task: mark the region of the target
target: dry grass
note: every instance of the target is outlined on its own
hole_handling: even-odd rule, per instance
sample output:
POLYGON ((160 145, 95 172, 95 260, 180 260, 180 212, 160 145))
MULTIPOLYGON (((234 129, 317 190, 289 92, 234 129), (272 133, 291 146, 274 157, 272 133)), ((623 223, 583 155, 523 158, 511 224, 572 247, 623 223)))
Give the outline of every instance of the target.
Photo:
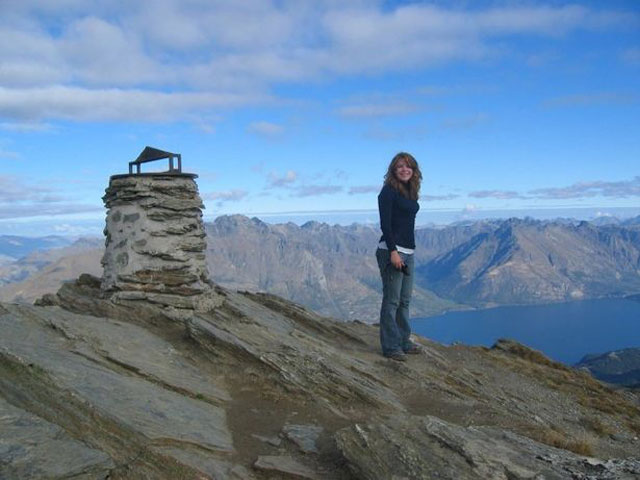
MULTIPOLYGON (((499 342, 492 349, 491 354, 496 360, 513 370, 536 380, 549 388, 569 395, 580 405, 586 408, 596 410, 617 417, 628 417, 632 424, 639 423, 633 420, 640 417, 640 408, 612 389, 595 379, 587 372, 570 368, 552 361, 540 353, 516 342, 507 341, 499 342)), ((637 427, 632 428, 640 428, 640 422, 637 427)))
POLYGON ((528 347, 515 341, 504 339, 499 339, 491 350, 496 351, 501 351, 535 364, 537 364, 553 368, 558 370, 565 371, 570 369, 561 363, 551 360, 538 350, 535 350, 528 347))
POLYGON ((565 396, 567 401, 581 407, 582 419, 579 425, 585 432, 577 437, 568 435, 557 427, 523 426, 521 431, 531 438, 545 444, 564 449, 583 455, 593 455, 599 438, 605 439, 618 431, 611 425, 621 425, 623 429, 640 435, 640 407, 623 395, 595 379, 587 372, 570 368, 552 361, 536 351, 512 341, 503 341, 495 345, 488 354, 503 366, 527 378, 538 382, 541 387, 565 396))
POLYGON ((444 377, 444 382, 462 394, 469 397, 478 398, 480 397, 479 393, 470 385, 465 381, 450 374, 444 377))
POLYGON ((579 438, 570 440, 567 445, 566 449, 580 455, 590 456, 594 456, 594 446, 592 440, 587 436, 585 435, 579 438))
POLYGON ((595 417, 583 417, 579 423, 588 430, 596 434, 601 437, 605 437, 615 433, 615 430, 608 425, 602 422, 599 418, 595 417))
POLYGON ((627 427, 637 435, 640 435, 640 417, 636 417, 634 418, 633 418, 627 422, 627 427))
POLYGON ((527 429, 527 436, 541 443, 565 450, 571 451, 580 455, 591 456, 594 454, 594 449, 593 440, 585 434, 579 436, 575 438, 570 437, 569 435, 556 428, 550 427, 531 427, 527 429))

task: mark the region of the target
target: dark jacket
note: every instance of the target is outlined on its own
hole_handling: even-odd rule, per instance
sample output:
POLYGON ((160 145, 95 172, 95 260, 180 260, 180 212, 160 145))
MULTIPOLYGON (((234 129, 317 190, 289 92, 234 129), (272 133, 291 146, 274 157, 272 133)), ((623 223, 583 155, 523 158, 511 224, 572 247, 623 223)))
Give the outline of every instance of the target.
POLYGON ((389 251, 397 250, 396 246, 414 249, 415 245, 414 229, 415 227, 415 218, 419 208, 418 202, 405 197, 399 192, 389 185, 384 185, 378 197, 378 202, 382 235, 380 241, 385 241, 389 251))

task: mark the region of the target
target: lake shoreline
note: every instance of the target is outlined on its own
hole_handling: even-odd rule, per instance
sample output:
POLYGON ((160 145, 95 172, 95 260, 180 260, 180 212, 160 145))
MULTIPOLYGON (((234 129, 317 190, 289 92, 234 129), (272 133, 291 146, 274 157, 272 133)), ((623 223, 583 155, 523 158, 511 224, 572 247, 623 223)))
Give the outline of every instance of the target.
POLYGON ((436 315, 431 315, 415 317, 412 317, 411 320, 418 319, 426 319, 435 317, 439 317, 448 313, 466 312, 473 311, 475 312, 480 311, 494 310, 499 308, 518 307, 531 307, 552 305, 578 303, 579 302, 586 302, 594 300, 627 300, 636 302, 640 302, 640 293, 636 294, 630 294, 619 296, 609 296, 582 298, 582 299, 567 300, 549 301, 537 303, 520 303, 498 304, 487 304, 480 306, 476 306, 465 304, 457 304, 465 308, 455 308, 443 311, 436 315))
POLYGON ((532 305, 511 305, 461 311, 449 311, 437 316, 413 318, 410 322, 415 333, 445 344, 457 342, 470 345, 480 345, 490 347, 499 338, 510 338, 542 352, 552 359, 572 366, 588 354, 597 354, 620 349, 640 346, 640 302, 625 298, 607 298, 593 299, 532 305))

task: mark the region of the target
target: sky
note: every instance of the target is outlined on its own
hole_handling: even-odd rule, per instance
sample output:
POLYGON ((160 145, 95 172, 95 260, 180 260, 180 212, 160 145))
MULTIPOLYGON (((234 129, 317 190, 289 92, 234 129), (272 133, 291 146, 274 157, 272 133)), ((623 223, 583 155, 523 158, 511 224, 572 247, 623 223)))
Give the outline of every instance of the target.
MULTIPOLYGON (((111 175, 123 173, 146 145, 182 154, 184 172, 196 173, 207 221, 224 214, 240 213, 269 221, 376 222, 377 194, 391 158, 400 150, 412 153, 423 171, 419 225, 495 216, 630 216, 640 214, 640 1, 515 1, 239 0, 136 0, 0 0, 0 235, 101 234, 105 213, 101 198, 111 175)), ((167 168, 160 162, 143 166, 143 172, 167 168)))

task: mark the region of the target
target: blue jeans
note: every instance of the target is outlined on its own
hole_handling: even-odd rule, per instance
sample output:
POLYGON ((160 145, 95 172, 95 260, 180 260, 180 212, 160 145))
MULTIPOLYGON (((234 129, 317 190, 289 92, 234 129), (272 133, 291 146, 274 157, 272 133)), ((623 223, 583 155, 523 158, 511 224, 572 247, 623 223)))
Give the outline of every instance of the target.
POLYGON ((405 275, 402 271, 398 270, 391 264, 389 250, 377 249, 376 256, 383 284, 383 296, 380 317, 380 339, 383 355, 388 355, 392 353, 406 351, 411 347, 410 337, 411 329, 409 322, 409 306, 412 293, 414 277, 414 255, 399 253, 403 261, 407 265, 409 275, 405 275))

